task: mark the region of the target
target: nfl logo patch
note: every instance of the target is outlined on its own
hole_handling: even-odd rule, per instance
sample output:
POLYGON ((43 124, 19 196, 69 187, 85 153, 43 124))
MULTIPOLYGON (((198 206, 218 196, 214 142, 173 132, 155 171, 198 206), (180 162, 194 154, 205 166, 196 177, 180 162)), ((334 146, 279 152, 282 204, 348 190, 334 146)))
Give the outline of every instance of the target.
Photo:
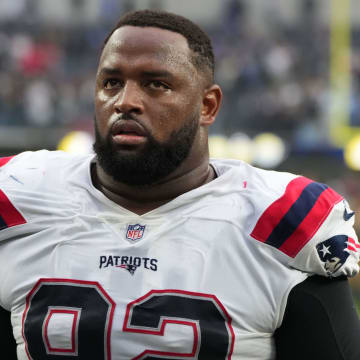
POLYGON ((133 241, 139 240, 143 237, 145 229, 145 225, 143 226, 139 224, 134 224, 136 225, 128 225, 127 231, 126 234, 126 239, 133 241))

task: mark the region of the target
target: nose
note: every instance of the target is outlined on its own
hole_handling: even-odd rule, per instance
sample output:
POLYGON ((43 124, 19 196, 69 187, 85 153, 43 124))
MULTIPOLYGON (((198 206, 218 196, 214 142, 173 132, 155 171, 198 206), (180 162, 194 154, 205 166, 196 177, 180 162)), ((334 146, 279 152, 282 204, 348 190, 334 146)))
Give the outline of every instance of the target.
POLYGON ((127 81, 124 85, 119 93, 114 105, 116 113, 130 113, 141 114, 143 111, 143 105, 142 101, 141 90, 138 85, 134 82, 127 81))

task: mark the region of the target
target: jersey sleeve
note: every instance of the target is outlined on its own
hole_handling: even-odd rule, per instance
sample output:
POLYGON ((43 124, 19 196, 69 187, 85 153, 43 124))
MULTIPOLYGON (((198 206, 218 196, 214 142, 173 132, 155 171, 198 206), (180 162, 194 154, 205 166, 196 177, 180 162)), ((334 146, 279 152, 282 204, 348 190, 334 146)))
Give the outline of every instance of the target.
POLYGON ((22 235, 36 230, 36 224, 40 222, 45 221, 55 212, 60 210, 61 204, 65 202, 63 194, 66 190, 62 184, 62 180, 63 176, 62 167, 66 162, 66 157, 59 152, 53 152, 42 150, 35 152, 24 152, 12 157, 0 158, 0 242, 4 240, 15 239, 22 235))
POLYGON ((290 181, 287 185, 284 193, 267 207, 261 215, 251 233, 252 238, 276 248, 286 255, 287 265, 307 273, 333 277, 344 275, 349 277, 354 276, 359 272, 359 263, 360 246, 353 227, 355 214, 349 207, 348 203, 342 196, 326 185, 311 180, 305 177, 299 176, 290 181))
POLYGON ((24 224, 27 222, 24 216, 18 208, 13 202, 10 195, 9 196, 10 191, 8 191, 9 185, 9 179, 12 179, 13 183, 17 181, 17 178, 11 175, 11 171, 12 165, 17 160, 15 156, 7 157, 0 158, 0 240, 2 239, 7 229, 20 225, 24 224))

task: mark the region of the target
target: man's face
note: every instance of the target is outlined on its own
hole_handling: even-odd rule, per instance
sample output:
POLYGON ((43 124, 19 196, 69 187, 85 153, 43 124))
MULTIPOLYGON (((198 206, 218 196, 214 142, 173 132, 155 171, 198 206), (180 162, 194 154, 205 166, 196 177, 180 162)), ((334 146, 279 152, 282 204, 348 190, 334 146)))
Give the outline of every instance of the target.
POLYGON ((117 181, 133 185, 148 185, 163 179, 176 169, 188 156, 199 130, 199 121, 203 90, 201 78, 190 59, 191 53, 186 40, 182 35, 164 29, 126 26, 115 31, 104 48, 97 73, 95 99, 95 120, 96 140, 94 146, 100 166, 117 181))

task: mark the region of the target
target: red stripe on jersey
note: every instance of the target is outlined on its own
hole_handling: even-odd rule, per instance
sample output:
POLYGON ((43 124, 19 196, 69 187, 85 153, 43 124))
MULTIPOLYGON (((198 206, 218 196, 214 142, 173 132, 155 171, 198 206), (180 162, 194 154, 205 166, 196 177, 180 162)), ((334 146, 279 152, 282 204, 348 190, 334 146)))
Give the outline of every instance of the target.
POLYGON ((352 238, 348 237, 348 245, 347 249, 351 250, 352 251, 356 251, 354 252, 360 251, 360 244, 357 242, 352 238))
POLYGON ((10 157, 6 157, 0 158, 0 167, 4 166, 4 165, 10 161, 14 156, 8 156, 10 157))
POLYGON ((26 223, 26 221, 19 211, 15 208, 9 199, 1 189, 0 191, 0 216, 4 221, 6 225, 6 227, 10 227, 26 223))
POLYGON ((251 234, 252 237, 262 242, 266 241, 274 229, 289 210, 294 203, 298 199, 305 187, 313 181, 307 178, 303 177, 298 177, 291 181, 290 181, 286 188, 285 193, 277 200, 270 205, 264 212, 259 219, 254 229, 251 234))
POLYGON ((328 188, 321 193, 314 206, 296 229, 291 235, 279 248, 284 253, 291 257, 295 257, 298 253, 314 235, 325 220, 335 205, 343 199, 343 197, 330 188, 328 188))
POLYGON ((360 244, 355 240, 352 238, 348 237, 348 242, 352 243, 355 247, 360 248, 360 244))
POLYGON ((355 252, 359 251, 354 247, 352 247, 349 243, 347 249, 351 251, 355 252))

